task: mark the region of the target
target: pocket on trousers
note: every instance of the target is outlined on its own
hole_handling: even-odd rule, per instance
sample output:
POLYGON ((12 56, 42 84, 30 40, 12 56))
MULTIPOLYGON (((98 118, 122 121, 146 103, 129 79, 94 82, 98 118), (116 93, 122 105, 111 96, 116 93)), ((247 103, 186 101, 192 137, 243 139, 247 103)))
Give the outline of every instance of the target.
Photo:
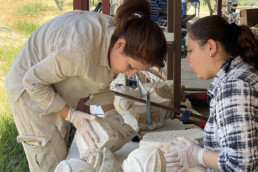
POLYGON ((24 135, 21 135, 17 136, 17 142, 22 143, 23 143, 24 148, 28 162, 29 162, 31 171, 54 171, 54 170, 58 163, 58 159, 57 158, 56 153, 52 145, 51 139, 50 137, 38 136, 24 135))

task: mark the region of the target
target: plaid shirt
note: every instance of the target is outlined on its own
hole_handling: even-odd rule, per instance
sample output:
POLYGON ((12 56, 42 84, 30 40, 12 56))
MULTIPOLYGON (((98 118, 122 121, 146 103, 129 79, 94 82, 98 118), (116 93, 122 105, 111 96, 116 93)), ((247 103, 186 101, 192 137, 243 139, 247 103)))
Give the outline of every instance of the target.
MULTIPOLYGON (((221 171, 234 171, 238 172, 243 171, 258 171, 258 71, 249 65, 245 63, 238 57, 234 59, 231 56, 222 66, 220 70, 215 77, 208 91, 210 98, 210 116, 205 127, 204 138, 204 147, 209 150, 220 153, 217 163, 221 171)), ((209 167, 207 171, 216 171, 210 168, 209 167)))

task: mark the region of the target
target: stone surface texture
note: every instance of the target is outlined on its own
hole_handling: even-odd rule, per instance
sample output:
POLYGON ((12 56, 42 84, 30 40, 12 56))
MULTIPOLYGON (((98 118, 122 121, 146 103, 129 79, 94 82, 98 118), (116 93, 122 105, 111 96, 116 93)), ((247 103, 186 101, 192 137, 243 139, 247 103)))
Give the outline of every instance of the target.
POLYGON ((122 172, 122 169, 114 156, 114 155, 109 149, 105 148, 101 151, 99 151, 92 149, 88 149, 88 151, 84 153, 83 157, 80 158, 83 160, 92 166, 98 172, 122 172))
POLYGON ((55 172, 121 172, 123 171, 113 154, 109 149, 105 148, 104 149, 100 151, 92 149, 88 149, 88 151, 84 153, 84 157, 77 159, 71 158, 73 159, 65 160, 61 161, 56 168, 55 172))
POLYGON ((92 172, 97 172, 91 165, 84 161, 79 159, 72 159, 68 160, 64 160, 59 163, 55 170, 55 172, 85 172, 83 171, 92 172))
POLYGON ((142 148, 139 148, 130 153, 128 157, 123 163, 123 171, 126 172, 166 172, 166 161, 164 156, 162 152, 156 147, 146 147, 142 148))
MULTIPOLYGON (((119 149, 126 143, 130 141, 136 134, 136 132, 127 124, 122 124, 118 121, 113 119, 106 118, 96 117, 97 118, 89 122, 91 124, 93 129, 99 138, 99 142, 96 143, 97 149, 95 150, 101 150, 105 147, 109 149, 113 152, 119 149)), ((75 138, 78 149, 80 153, 80 157, 82 157, 84 153, 88 151, 89 147, 87 145, 84 141, 82 137, 79 133, 75 133, 75 138)))
MULTIPOLYGON (((140 142, 140 148, 143 148, 155 146, 161 150, 161 152, 166 153, 177 150, 184 147, 186 145, 182 142, 177 140, 177 137, 185 137, 192 140, 196 143, 202 146, 203 134, 203 130, 199 128, 192 128, 194 129, 182 130, 166 131, 158 132, 154 132, 145 134, 140 142)), ((188 169, 187 172, 202 172, 207 171, 205 170, 207 169, 200 165, 193 168, 188 169)), ((180 169, 178 168, 167 168, 166 172, 174 172, 180 169)))

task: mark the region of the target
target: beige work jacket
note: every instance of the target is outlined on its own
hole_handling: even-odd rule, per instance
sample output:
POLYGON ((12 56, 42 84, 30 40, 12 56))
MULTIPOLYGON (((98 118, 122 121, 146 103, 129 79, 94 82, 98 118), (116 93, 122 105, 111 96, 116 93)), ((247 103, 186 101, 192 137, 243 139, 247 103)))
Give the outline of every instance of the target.
POLYGON ((61 15, 47 22, 34 32, 22 49, 14 61, 6 78, 6 88, 9 100, 14 101, 18 100, 21 94, 26 90, 34 102, 27 102, 29 107, 38 111, 42 115, 60 111, 66 104, 72 106, 76 105, 79 99, 95 94, 108 87, 110 83, 114 78, 114 74, 109 67, 108 56, 108 51, 112 35, 115 30, 115 25, 113 17, 98 13, 75 10, 61 15))

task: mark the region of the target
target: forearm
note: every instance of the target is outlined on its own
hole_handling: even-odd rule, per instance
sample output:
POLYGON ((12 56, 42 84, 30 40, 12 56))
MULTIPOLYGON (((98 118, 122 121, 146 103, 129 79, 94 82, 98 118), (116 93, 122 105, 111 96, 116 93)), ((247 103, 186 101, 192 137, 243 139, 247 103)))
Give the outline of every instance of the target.
POLYGON ((203 154, 203 157, 202 158, 205 165, 211 168, 217 170, 215 171, 220 171, 220 170, 217 163, 220 153, 211 151, 209 150, 205 150, 203 154))

